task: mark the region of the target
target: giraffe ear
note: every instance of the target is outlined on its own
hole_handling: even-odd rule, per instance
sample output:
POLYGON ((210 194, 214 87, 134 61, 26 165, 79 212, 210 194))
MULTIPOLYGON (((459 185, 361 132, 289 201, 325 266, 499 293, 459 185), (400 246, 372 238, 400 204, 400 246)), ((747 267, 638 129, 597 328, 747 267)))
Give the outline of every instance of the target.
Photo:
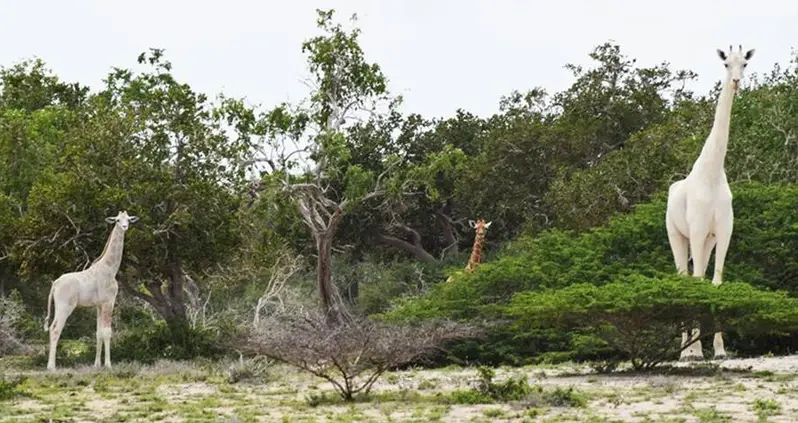
POLYGON ((135 216, 129 216, 129 222, 132 223, 136 223, 139 219, 139 217, 134 215, 135 216))
POLYGON ((473 220, 469 220, 469 224, 471 228, 475 228, 476 226, 475 222, 473 220))
POLYGON ((489 222, 485 224, 485 228, 487 228, 491 225, 492 221, 489 222))
POLYGON ((717 49, 717 53, 720 58, 720 59, 725 61, 727 58, 727 56, 725 52, 720 49, 717 49))
POLYGON ((754 55, 755 51, 755 49, 751 49, 747 51, 744 57, 745 57, 746 60, 750 60, 753 55, 754 55))
POLYGON ((116 217, 108 217, 105 219, 107 223, 112 224, 116 222, 116 217))

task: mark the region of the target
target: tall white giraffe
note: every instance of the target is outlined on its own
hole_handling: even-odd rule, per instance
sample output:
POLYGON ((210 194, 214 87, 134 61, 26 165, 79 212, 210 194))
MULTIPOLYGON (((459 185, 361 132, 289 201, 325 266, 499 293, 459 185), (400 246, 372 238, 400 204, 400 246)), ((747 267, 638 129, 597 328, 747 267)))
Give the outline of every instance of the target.
MULTIPOLYGON (((715 265, 712 283, 716 287, 722 284, 722 276, 725 259, 732 235, 734 218, 732 204, 732 195, 725 172, 725 164, 733 99, 739 90, 740 81, 748 62, 754 54, 754 49, 743 52, 741 44, 738 51, 734 51, 730 45, 728 54, 718 48, 717 53, 726 68, 726 76, 717 103, 713 126, 700 154, 687 177, 672 184, 669 188, 666 216, 666 228, 677 271, 681 274, 687 274, 689 258, 692 254, 694 277, 704 278, 711 252, 715 247, 715 265)), ((703 360, 701 341, 697 341, 682 351, 680 360, 703 360)), ((715 332, 713 345, 715 359, 725 358, 726 354, 721 332, 715 332)), ((696 328, 682 333, 682 346, 700 336, 700 330, 696 328)))
POLYGON ((138 216, 129 216, 126 211, 120 211, 117 216, 105 218, 109 224, 115 224, 101 255, 85 270, 63 274, 53 282, 48 299, 47 316, 44 323, 44 330, 49 332, 50 337, 49 354, 47 369, 53 371, 56 367, 56 350, 60 335, 68 318, 77 306, 86 307, 97 306, 97 347, 94 367, 101 366, 101 355, 103 344, 105 348, 105 366, 111 368, 110 351, 110 340, 112 333, 112 315, 118 289, 118 285, 115 278, 121 263, 125 234, 130 224, 138 221, 138 216), (54 320, 48 328, 51 300, 54 305, 54 320))

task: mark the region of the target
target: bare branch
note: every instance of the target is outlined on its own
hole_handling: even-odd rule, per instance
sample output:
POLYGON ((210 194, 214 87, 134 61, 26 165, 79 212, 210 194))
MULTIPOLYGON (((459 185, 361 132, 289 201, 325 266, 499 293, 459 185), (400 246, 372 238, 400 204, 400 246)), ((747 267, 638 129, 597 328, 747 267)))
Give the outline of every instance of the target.
POLYGON ((270 304, 277 303, 275 312, 285 312, 285 305, 283 299, 283 294, 285 287, 285 283, 297 272, 304 268, 302 263, 303 257, 299 255, 291 257, 287 254, 282 254, 276 261, 271 270, 269 280, 265 289, 258 301, 254 311, 253 326, 257 327, 260 322, 260 318, 261 310, 270 304))
POLYGON ((476 327, 452 322, 427 322, 415 325, 394 325, 378 322, 359 316, 351 316, 342 325, 328 325, 324 312, 318 311, 311 314, 289 314, 275 315, 264 321, 255 329, 245 343, 248 350, 291 365, 329 381, 346 401, 351 401, 358 392, 368 392, 381 375, 389 369, 421 360, 439 351, 450 341, 481 337, 485 333, 476 327))

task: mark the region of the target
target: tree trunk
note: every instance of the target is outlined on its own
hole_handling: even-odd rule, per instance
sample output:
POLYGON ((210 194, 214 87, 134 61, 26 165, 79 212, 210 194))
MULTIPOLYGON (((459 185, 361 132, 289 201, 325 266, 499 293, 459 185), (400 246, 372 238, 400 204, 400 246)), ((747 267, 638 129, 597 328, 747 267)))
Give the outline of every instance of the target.
POLYGON ((314 234, 316 238, 318 258, 317 263, 317 276, 318 288, 322 304, 322 308, 326 315, 328 324, 334 325, 340 322, 340 317, 338 311, 337 297, 334 296, 331 276, 332 276, 332 232, 326 231, 314 234))
POLYGON ((174 320, 179 321, 186 321, 187 319, 185 300, 184 282, 182 266, 180 258, 175 254, 175 247, 171 245, 173 241, 170 238, 169 242, 170 244, 167 250, 167 273, 168 281, 167 289, 169 306, 174 320))
POLYGON ((436 213, 436 222, 442 231, 448 253, 456 255, 459 251, 459 247, 455 229, 448 215, 449 215, 451 208, 451 200, 448 200, 436 213))

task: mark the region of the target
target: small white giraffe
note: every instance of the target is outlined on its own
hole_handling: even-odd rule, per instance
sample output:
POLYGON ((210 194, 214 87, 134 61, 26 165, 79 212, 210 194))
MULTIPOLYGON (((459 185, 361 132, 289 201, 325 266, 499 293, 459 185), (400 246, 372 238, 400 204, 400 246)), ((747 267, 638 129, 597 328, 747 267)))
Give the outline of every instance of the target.
MULTIPOLYGON (((721 285, 724 265, 733 230, 734 218, 732 204, 732 195, 725 172, 725 159, 728 143, 732 104, 745 68, 754 53, 754 48, 743 53, 742 46, 735 52, 730 45, 728 54, 718 48, 717 53, 726 68, 726 76, 717 103, 713 125, 700 154, 686 178, 675 182, 669 188, 666 216, 667 233, 678 273, 687 274, 690 254, 693 260, 693 277, 704 278, 711 252, 715 247, 715 265, 712 285, 721 285)), ((703 360, 701 342, 697 341, 681 352, 681 360, 703 360)), ((714 333, 714 358, 720 359, 726 356, 721 332, 714 333)), ((682 345, 699 336, 699 329, 693 329, 691 334, 685 331, 682 336, 682 345)))
POLYGON ((105 366, 111 368, 110 346, 112 315, 118 288, 116 275, 121 263, 125 234, 130 224, 139 221, 138 216, 129 216, 126 211, 120 211, 117 216, 105 218, 109 224, 115 224, 101 255, 85 270, 63 274, 53 282, 48 299, 47 316, 44 323, 44 330, 49 331, 50 341, 47 369, 53 371, 56 367, 56 348, 66 321, 77 306, 86 307, 97 306, 97 345, 95 367, 101 366, 101 352, 104 344, 105 350, 105 366), (54 320, 48 328, 51 300, 54 305, 54 320))

